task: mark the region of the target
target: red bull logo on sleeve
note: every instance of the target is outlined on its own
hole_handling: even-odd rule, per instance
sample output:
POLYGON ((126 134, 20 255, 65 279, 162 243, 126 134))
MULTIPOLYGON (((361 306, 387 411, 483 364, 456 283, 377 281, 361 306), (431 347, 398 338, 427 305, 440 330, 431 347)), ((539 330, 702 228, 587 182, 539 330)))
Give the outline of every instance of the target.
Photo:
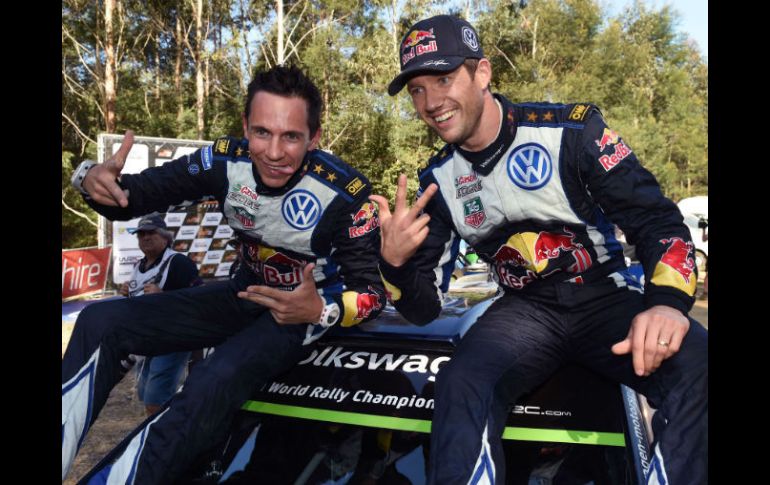
POLYGON ((413 58, 428 52, 434 52, 438 50, 436 41, 431 39, 435 39, 433 32, 433 28, 427 31, 417 30, 410 32, 404 40, 401 47, 402 57, 401 62, 403 66, 413 58), (428 40, 427 44, 422 42, 428 40))
POLYGON ((615 167, 619 163, 629 155, 632 153, 631 149, 629 148, 621 141, 616 145, 613 153, 608 155, 603 155, 599 157, 599 162, 607 172, 608 171, 615 167))
POLYGON ((599 151, 603 152, 608 145, 613 145, 619 142, 619 135, 614 131, 608 128, 604 128, 601 138, 594 141, 599 147, 599 151))
MULTIPOLYGON (((382 306, 380 302, 380 298, 378 294, 374 293, 359 293, 356 298, 357 314, 355 318, 362 320, 369 317, 373 311, 379 310, 382 306)), ((368 290, 373 291, 373 290, 370 286, 368 290)))
POLYGON ((348 228, 350 239, 360 237, 370 232, 379 227, 379 219, 377 215, 375 203, 370 202, 365 202, 357 212, 351 215, 353 222, 353 226, 348 228))
POLYGON ((695 292, 697 284, 697 277, 694 254, 694 246, 692 242, 684 240, 678 237, 660 240, 660 243, 667 246, 667 248, 661 257, 660 261, 656 264, 651 283, 660 286, 668 286, 676 288, 692 296, 695 292))

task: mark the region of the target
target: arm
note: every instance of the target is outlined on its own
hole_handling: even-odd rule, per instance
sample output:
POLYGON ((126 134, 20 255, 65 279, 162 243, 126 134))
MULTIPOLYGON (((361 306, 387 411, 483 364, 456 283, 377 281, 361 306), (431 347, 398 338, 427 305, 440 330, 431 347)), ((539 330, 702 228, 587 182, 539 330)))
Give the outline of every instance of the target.
POLYGON ((97 164, 90 169, 82 180, 81 184, 85 200, 93 209, 110 220, 125 220, 154 211, 165 212, 170 205, 180 204, 184 201, 194 201, 225 190, 226 176, 226 165, 212 156, 211 147, 206 147, 191 154, 169 162, 159 167, 148 168, 137 174, 120 175, 134 140, 132 131, 127 131, 120 149, 110 158, 102 164, 97 164), (204 165, 204 158, 210 162, 204 165))
POLYGON ((447 289, 459 243, 453 231, 440 196, 434 197, 439 189, 435 184, 425 182, 427 186, 422 194, 410 209, 406 202, 406 175, 400 175, 394 211, 390 212, 387 200, 381 196, 370 197, 380 205, 382 224, 382 239, 380 263, 380 272, 390 300, 399 312, 411 322, 420 325, 428 323, 437 317, 441 310, 443 292, 447 289), (426 213, 419 214, 424 208, 426 213))
POLYGON ((659 367, 662 361, 676 354, 689 327, 689 320, 686 315, 693 303, 697 275, 694 263, 694 249, 688 230, 676 205, 662 194, 659 186, 653 175, 641 166, 635 155, 620 137, 608 128, 599 114, 595 113, 589 120, 584 132, 580 173, 594 199, 605 214, 623 230, 629 243, 636 245, 636 253, 646 273, 645 298, 646 310, 638 314, 633 320, 627 337, 613 346, 612 351, 617 354, 631 353, 636 375, 648 375, 659 367), (600 148, 600 141, 611 141, 600 148))

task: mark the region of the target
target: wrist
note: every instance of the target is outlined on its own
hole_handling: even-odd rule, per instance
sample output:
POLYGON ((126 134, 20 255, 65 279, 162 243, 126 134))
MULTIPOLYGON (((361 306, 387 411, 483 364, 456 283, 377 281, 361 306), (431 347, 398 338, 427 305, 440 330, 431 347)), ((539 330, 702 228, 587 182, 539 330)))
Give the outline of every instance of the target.
POLYGON ((97 165, 97 162, 90 160, 84 160, 75 170, 71 178, 71 185, 83 195, 89 195, 87 191, 83 188, 83 183, 88 173, 93 167, 97 165))
POLYGON ((318 318, 314 323, 323 327, 329 327, 335 324, 339 319, 341 311, 338 303, 329 297, 322 298, 324 305, 321 310, 320 316, 318 318))

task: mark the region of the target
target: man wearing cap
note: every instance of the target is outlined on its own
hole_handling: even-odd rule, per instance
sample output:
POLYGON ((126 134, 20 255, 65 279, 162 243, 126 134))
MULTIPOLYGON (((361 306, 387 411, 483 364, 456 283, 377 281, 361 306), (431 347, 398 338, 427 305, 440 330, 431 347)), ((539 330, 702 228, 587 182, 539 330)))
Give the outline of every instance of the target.
POLYGON ((419 21, 410 28, 399 47, 401 70, 387 90, 393 96, 406 86, 418 115, 447 143, 419 172, 419 197, 411 209, 406 202, 406 176, 400 176, 393 214, 385 197, 371 196, 379 204, 382 232, 380 271, 387 291, 396 308, 413 323, 424 324, 437 317, 451 274, 459 239, 466 240, 489 265, 504 291, 463 338, 450 361, 437 375, 429 467, 430 484, 505 483, 501 441, 508 408, 518 397, 538 386, 565 362, 576 362, 642 393, 657 410, 653 422, 655 440, 648 483, 707 484, 708 352, 706 330, 686 315, 693 303, 697 277, 692 240, 675 204, 663 196, 654 177, 644 169, 623 139, 606 125, 598 108, 590 104, 513 103, 490 90, 492 68, 474 28, 464 20, 442 15, 419 21), (627 272, 622 250, 613 233, 617 224, 637 250, 647 276, 644 290, 627 272))
POLYGON ((239 242, 239 268, 230 280, 195 287, 91 305, 80 313, 62 363, 62 478, 66 473, 85 435, 112 388, 122 376, 120 362, 130 354, 151 355, 216 346, 215 352, 193 368, 181 392, 132 440, 117 461, 102 468, 94 479, 102 483, 173 484, 199 454, 226 437, 231 420, 253 391, 307 356, 316 340, 332 325, 351 326, 376 317, 386 302, 377 269, 380 223, 369 199, 370 185, 366 178, 337 157, 317 149, 321 133, 322 98, 315 84, 298 68, 278 66, 256 75, 249 85, 243 116, 244 139, 223 136, 211 146, 134 175, 120 174, 134 138, 129 131, 118 152, 103 164, 87 162, 77 169, 72 180, 90 206, 109 219, 125 220, 187 201, 216 200, 239 242))
MULTIPOLYGON (((157 293, 195 286, 202 284, 196 264, 186 256, 172 250, 173 235, 168 229, 161 214, 154 213, 140 219, 135 231, 140 249, 145 256, 135 264, 131 278, 120 286, 120 294, 127 297, 135 297, 145 294, 157 293)), ((190 357, 190 351, 182 351, 141 359, 138 386, 138 397, 144 404, 148 416, 160 410, 162 404, 174 394, 179 383, 183 376, 185 367, 190 357)))

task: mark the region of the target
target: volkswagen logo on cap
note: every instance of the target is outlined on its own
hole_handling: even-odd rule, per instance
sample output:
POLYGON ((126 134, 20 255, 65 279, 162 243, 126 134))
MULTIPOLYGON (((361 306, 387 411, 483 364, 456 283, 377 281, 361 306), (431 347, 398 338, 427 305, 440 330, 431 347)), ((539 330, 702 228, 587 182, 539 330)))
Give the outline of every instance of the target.
POLYGON ((464 43, 474 52, 478 51, 479 46, 477 38, 475 32, 470 28, 465 25, 462 29, 462 38, 464 43))
POLYGON ((322 212, 320 203, 316 196, 305 190, 300 189, 291 192, 285 196, 282 207, 282 214, 286 222, 292 227, 299 230, 306 230, 316 225, 322 212))

